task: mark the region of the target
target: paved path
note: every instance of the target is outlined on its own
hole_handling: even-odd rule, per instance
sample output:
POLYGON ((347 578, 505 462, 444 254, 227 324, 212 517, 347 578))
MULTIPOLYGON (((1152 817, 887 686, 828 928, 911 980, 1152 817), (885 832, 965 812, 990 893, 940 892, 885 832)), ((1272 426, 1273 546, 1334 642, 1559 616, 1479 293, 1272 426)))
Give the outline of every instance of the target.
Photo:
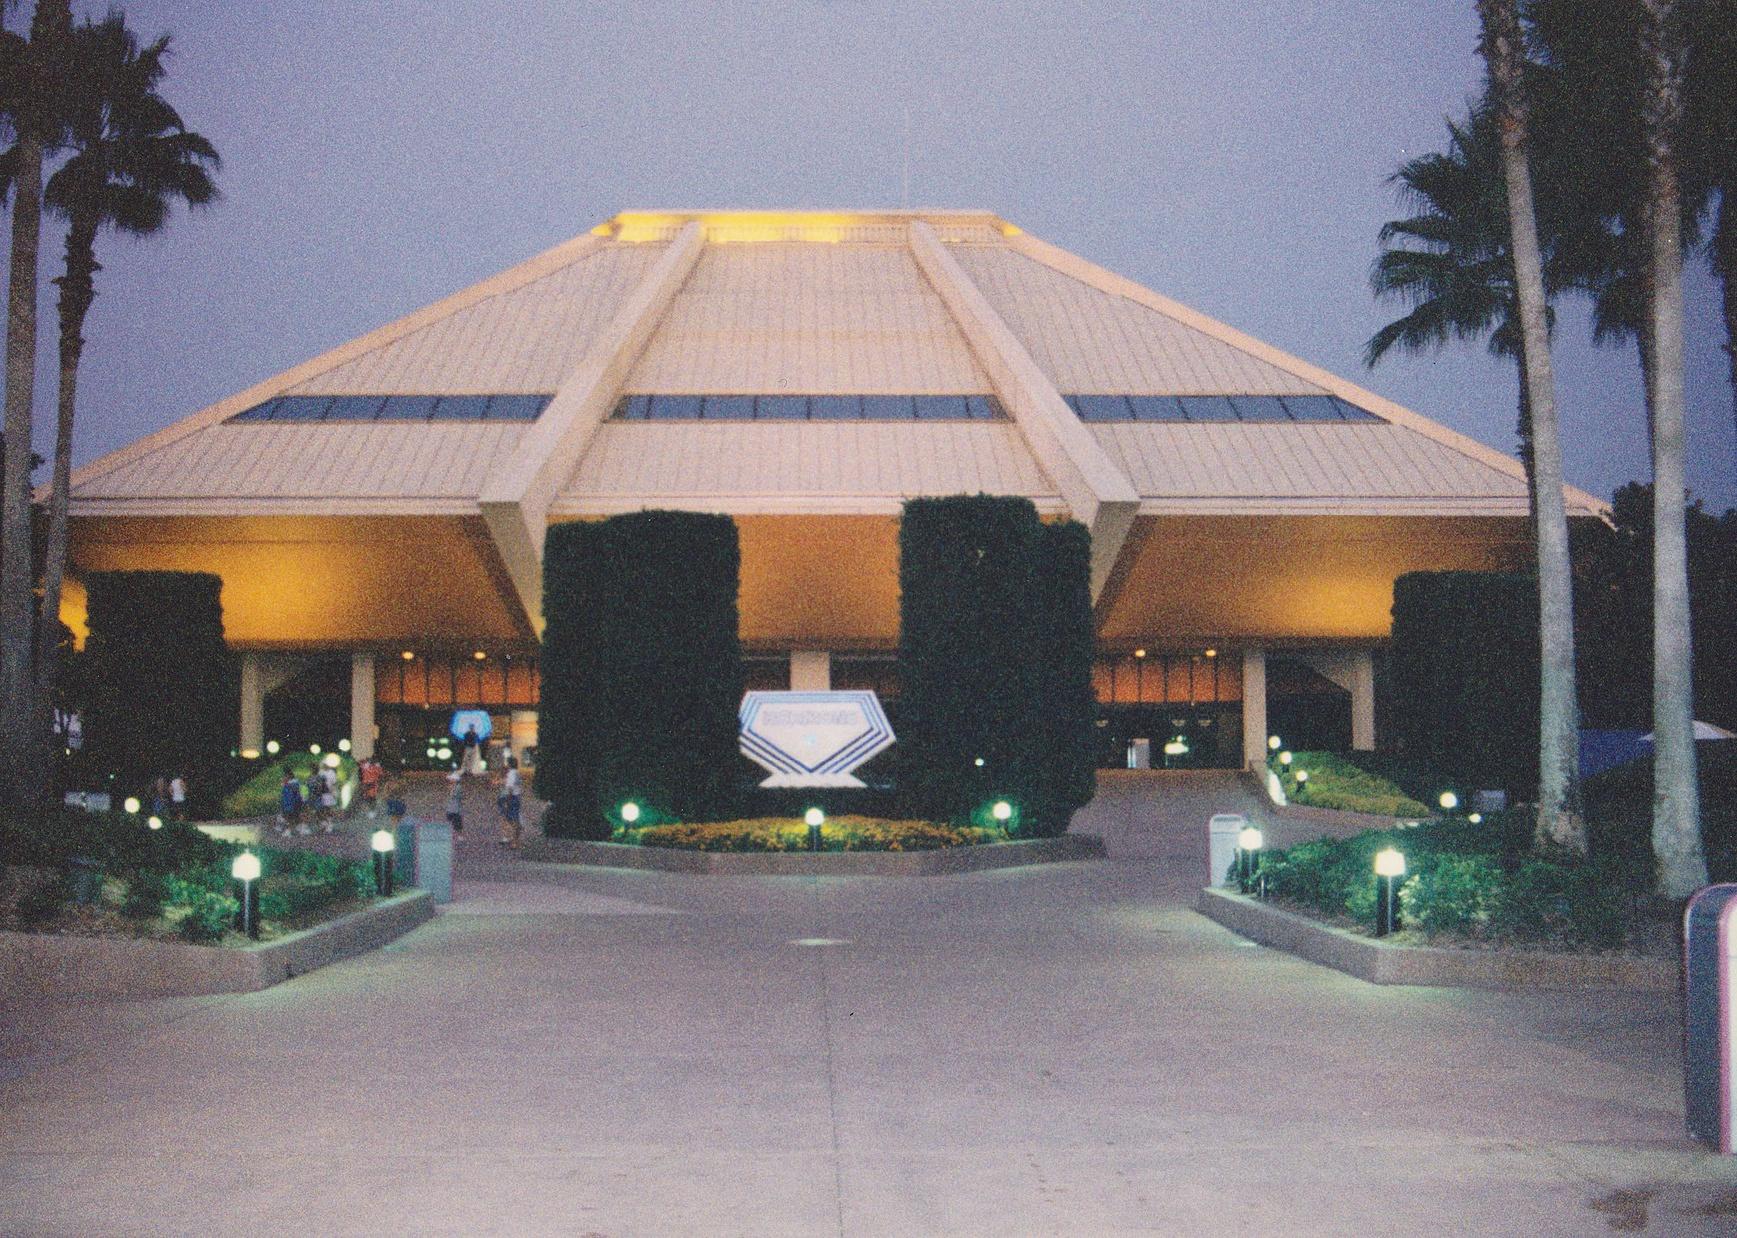
POLYGON ((529 866, 480 844, 461 851, 460 902, 394 946, 251 996, 0 1008, 0 1231, 21 1233, 852 1234, 1731 1234, 1737 1227, 1737 1170, 1682 1138, 1675 1010, 1651 997, 1616 993, 1530 994, 1379 988, 1245 943, 1188 910, 1205 809, 1236 788, 1209 780, 1109 778, 1095 814, 1112 825, 1113 861, 940 878, 878 879, 720 877, 529 866))

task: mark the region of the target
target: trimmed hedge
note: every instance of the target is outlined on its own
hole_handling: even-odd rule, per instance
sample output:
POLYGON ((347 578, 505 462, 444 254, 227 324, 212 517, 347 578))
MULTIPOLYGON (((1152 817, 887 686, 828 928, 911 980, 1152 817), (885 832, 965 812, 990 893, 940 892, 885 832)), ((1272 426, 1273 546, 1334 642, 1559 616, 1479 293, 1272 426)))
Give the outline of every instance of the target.
POLYGON ((1094 782, 1089 537, 1077 524, 1045 529, 1029 499, 977 495, 907 501, 900 532, 901 629, 899 655, 901 685, 898 762, 901 796, 913 815, 986 826, 987 805, 1004 798, 1016 807, 1015 834, 1047 837, 1065 832, 1072 810, 1090 799, 1094 782))
POLYGON ((1539 647, 1536 581, 1527 575, 1466 572, 1419 573, 1404 574, 1395 581, 1390 668, 1396 707, 1392 727, 1397 748, 1404 758, 1433 768, 1457 784, 1504 788, 1516 798, 1531 800, 1536 787, 1539 714, 1539 647))
POLYGON ((546 544, 540 735, 536 790, 553 804, 549 831, 559 837, 609 838, 613 808, 627 798, 639 802, 652 820, 710 821, 732 816, 736 791, 738 714, 744 681, 738 635, 739 545, 735 523, 727 516, 646 510, 591 524, 552 527, 546 544))
POLYGON ((103 572, 87 577, 89 631, 81 669, 89 686, 84 728, 86 757, 96 768, 115 774, 120 791, 139 789, 160 775, 186 774, 196 803, 208 799, 221 783, 238 727, 238 671, 224 640, 220 577, 211 574, 164 572, 103 572))

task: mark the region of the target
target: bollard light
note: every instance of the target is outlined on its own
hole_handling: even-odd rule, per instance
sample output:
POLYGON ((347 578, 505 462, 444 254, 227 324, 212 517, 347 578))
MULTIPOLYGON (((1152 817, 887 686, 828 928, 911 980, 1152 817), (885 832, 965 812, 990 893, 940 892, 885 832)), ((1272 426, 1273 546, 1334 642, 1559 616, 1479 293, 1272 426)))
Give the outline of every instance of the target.
POLYGON ((123 802, 124 811, 130 814, 136 814, 140 812, 141 808, 141 803, 137 796, 129 796, 123 802))
POLYGON ((374 871, 377 892, 383 897, 392 896, 394 887, 394 855, 396 840, 394 831, 380 828, 371 835, 371 848, 373 853, 374 871))
POLYGON ((352 742, 348 737, 339 739, 338 747, 341 752, 349 753, 352 749, 352 742))
POLYGON ((1239 890, 1243 893, 1255 892, 1258 883, 1260 896, 1264 898, 1264 873, 1259 873, 1259 854, 1264 846, 1264 836, 1258 828, 1248 826, 1240 830, 1237 836, 1237 862, 1239 890))
POLYGON ((1294 758, 1294 754, 1287 750, 1279 753, 1278 759, 1281 765, 1288 767, 1293 763, 1294 758))
POLYGON ((162 829, 163 825, 162 819, 156 815, 152 815, 147 820, 147 825, 149 829, 154 831, 162 829))
POLYGON ((271 755, 275 755, 279 753, 281 749, 280 742, 274 739, 267 742, 265 748, 267 753, 271 755))
POLYGON ((1271 734, 1268 738, 1267 745, 1270 751, 1278 751, 1282 746, 1282 742, 1279 736, 1271 734))
POLYGON ((1305 770, 1299 769, 1294 772, 1294 780, 1298 783, 1300 788, 1309 781, 1309 773, 1305 770))
POLYGON ((259 938, 258 893, 257 881, 261 873, 260 857, 249 851, 244 851, 232 861, 232 877, 241 884, 240 903, 237 916, 237 928, 251 938, 259 938))
POLYGON ((810 807, 805 812, 804 819, 808 828, 810 852, 818 852, 821 848, 822 827, 825 819, 824 811, 818 807, 810 807))
POLYGON ((309 753, 316 756, 320 755, 322 751, 322 747, 317 743, 311 743, 308 749, 309 753))
POLYGON ((992 806, 991 815, 996 821, 1005 823, 1013 816, 1013 807, 1007 800, 999 800, 992 806))
POLYGON ((341 765, 342 758, 338 753, 334 752, 325 755, 322 759, 322 763, 325 767, 333 769, 338 769, 341 765))
POLYGON ((1472 824, 1481 824, 1483 820, 1482 814, 1478 812, 1469 813, 1467 820, 1472 824))
POLYGON ((637 822, 641 816, 641 808, 635 801, 626 801, 619 807, 619 816, 625 824, 631 825, 637 822))
POLYGON ((979 756, 974 759, 974 765, 977 767, 983 767, 985 764, 985 759, 979 756))
POLYGON ((1444 791, 1439 795, 1438 802, 1442 810, 1451 811, 1458 807, 1460 801, 1454 791, 1444 791))
POLYGON ((1374 868, 1377 879, 1377 899, 1375 936, 1382 937, 1394 932, 1399 926, 1397 902, 1397 889, 1406 872, 1405 856, 1395 848, 1385 848, 1374 856, 1374 868))

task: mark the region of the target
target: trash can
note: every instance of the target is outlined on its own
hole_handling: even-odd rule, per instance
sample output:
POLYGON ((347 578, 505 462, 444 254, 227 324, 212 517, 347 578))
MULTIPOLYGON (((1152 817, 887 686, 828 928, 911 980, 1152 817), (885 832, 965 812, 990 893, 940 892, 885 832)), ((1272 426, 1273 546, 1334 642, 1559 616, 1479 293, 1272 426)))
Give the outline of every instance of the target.
POLYGON ((417 887, 416 872, 416 845, 417 825, 401 816, 397 820, 395 828, 395 856, 394 879, 397 885, 405 887, 417 887))
POLYGON ((1686 1123, 1690 1135, 1725 1154, 1737 1153, 1737 1066, 1732 1059, 1737 1052, 1737 884, 1718 884, 1699 891, 1690 901, 1685 912, 1685 1061, 1686 1123))
POLYGON ((1235 863, 1239 832, 1247 827, 1247 820, 1242 814, 1218 813, 1209 818, 1209 852, 1207 885, 1213 887, 1236 885, 1229 873, 1235 863))
POLYGON ((430 893, 435 903, 444 904, 452 901, 453 832, 449 822, 419 822, 415 830, 415 869, 418 887, 430 893))

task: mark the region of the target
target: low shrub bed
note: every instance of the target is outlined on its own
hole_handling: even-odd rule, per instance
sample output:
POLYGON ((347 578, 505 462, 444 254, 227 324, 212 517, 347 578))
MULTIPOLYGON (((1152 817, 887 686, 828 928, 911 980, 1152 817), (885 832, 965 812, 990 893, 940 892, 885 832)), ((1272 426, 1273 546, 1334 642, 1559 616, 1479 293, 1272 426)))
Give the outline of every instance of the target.
MULTIPOLYGON (((303 782, 305 795, 308 781, 322 759, 308 752, 265 761, 244 783, 224 798, 220 811, 224 819, 241 819, 276 815, 279 809, 283 773, 287 767, 303 782)), ((349 806, 342 789, 359 778, 357 763, 348 754, 342 754, 336 770, 340 792, 340 810, 349 806)))
MULTIPOLYGON (((232 932, 238 908, 230 864, 243 847, 216 843, 189 825, 169 821, 154 831, 135 815, 53 812, 31 817, 0 816, 0 928, 25 931, 214 942, 248 940, 232 932)), ((261 860, 260 897, 261 938, 268 939, 306 926, 374 895, 371 865, 313 852, 252 847, 261 860)))
MULTIPOLYGON (((800 852, 809 851, 809 827, 799 819, 761 818, 718 823, 670 824, 616 829, 613 841, 641 846, 716 852, 800 852)), ((848 815, 829 818, 822 828, 821 849, 827 851, 918 851, 1003 842, 1007 836, 1000 830, 916 820, 890 820, 848 815)))
POLYGON ((1427 817, 1433 810, 1408 794, 1393 780, 1365 767, 1352 757, 1321 751, 1296 752, 1289 767, 1280 766, 1276 761, 1270 763, 1280 776, 1287 798, 1293 802, 1310 806, 1394 817, 1427 817), (1307 771, 1307 784, 1299 783, 1294 775, 1299 771, 1307 771))
POLYGON ((1267 854, 1261 862, 1269 896, 1357 929, 1372 929, 1378 893, 1372 865, 1376 852, 1392 846, 1404 854, 1408 871, 1398 892, 1405 934, 1452 944, 1479 945, 1510 944, 1575 951, 1611 951, 1634 947, 1655 918, 1656 908, 1631 869, 1609 859, 1584 861, 1545 858, 1529 853, 1530 825, 1523 812, 1492 814, 1481 824, 1450 818, 1394 830, 1369 830, 1344 839, 1323 839, 1267 854))

